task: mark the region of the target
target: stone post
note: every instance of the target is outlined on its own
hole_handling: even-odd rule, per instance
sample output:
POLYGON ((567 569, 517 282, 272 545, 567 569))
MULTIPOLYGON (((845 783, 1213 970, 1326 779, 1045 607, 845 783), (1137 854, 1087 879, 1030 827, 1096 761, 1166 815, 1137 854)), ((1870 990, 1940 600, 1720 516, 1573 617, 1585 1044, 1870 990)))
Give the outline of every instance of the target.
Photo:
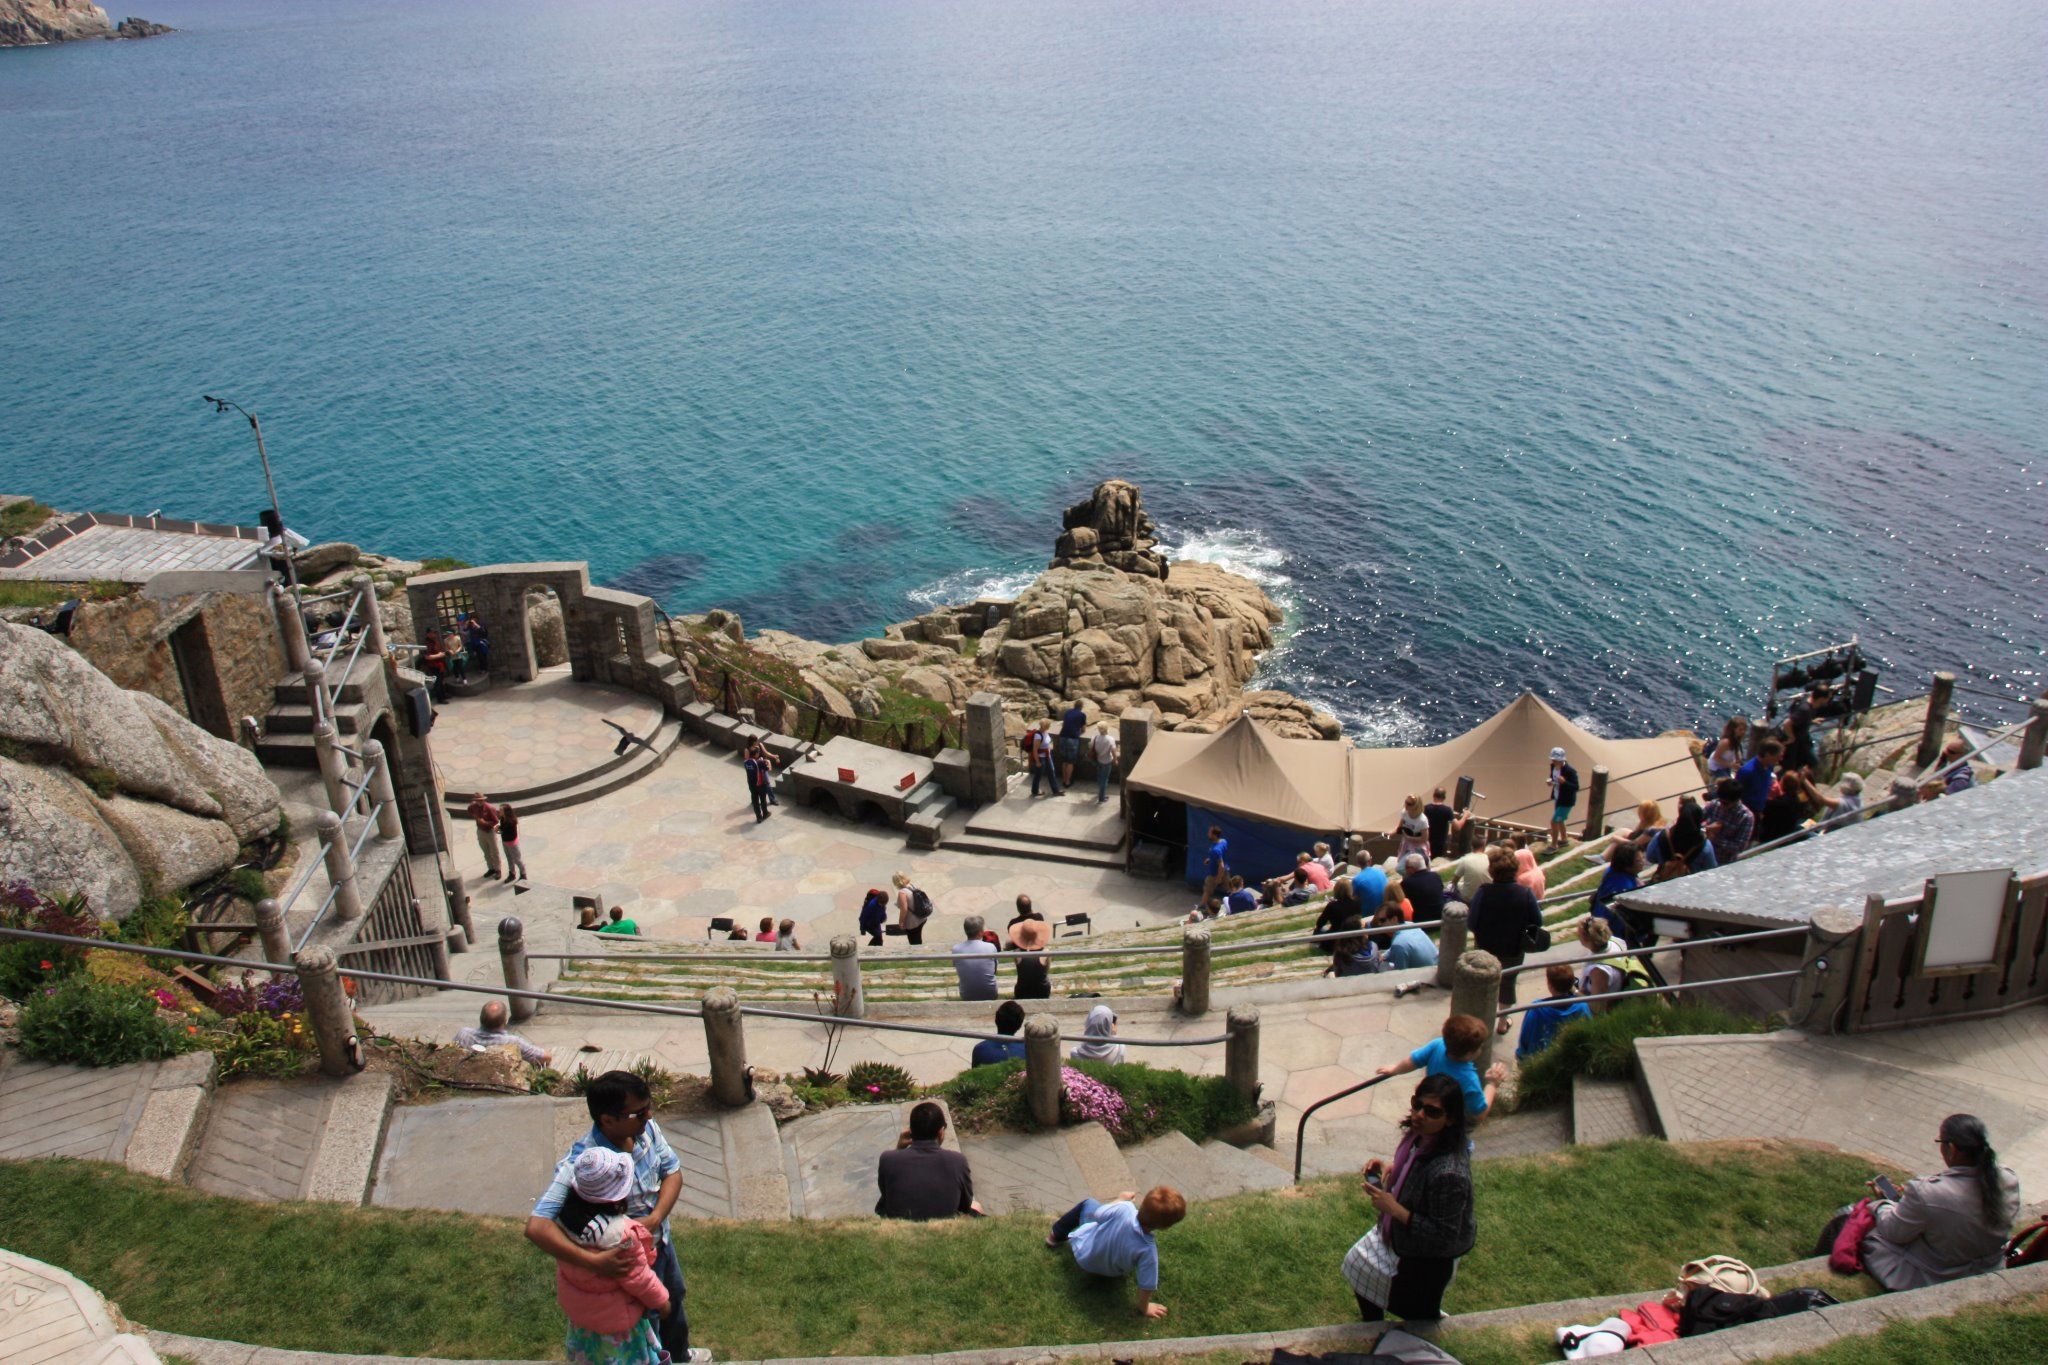
POLYGON ((358 1069, 359 1048, 354 1029, 352 1008, 342 985, 333 951, 323 945, 312 945, 298 953, 294 961, 305 1004, 306 1018, 314 1032, 320 1056, 320 1070, 331 1077, 346 1077, 358 1069))
POLYGON ((315 721, 331 719, 329 701, 325 689, 325 665, 316 659, 311 659, 302 672, 307 695, 307 703, 315 721))
POLYGON ((1049 1014, 1035 1014, 1024 1025, 1026 1084, 1028 1108, 1034 1122, 1043 1128, 1058 1128, 1062 1090, 1061 1035, 1057 1019, 1049 1014))
POLYGON ((746 1058, 742 1017, 738 995, 731 988, 720 986, 707 991, 701 1002, 714 1098, 728 1107, 741 1107, 753 1099, 753 1085, 746 1058))
POLYGON ((864 1018, 864 1000, 861 968, 858 954, 859 940, 854 935, 833 936, 829 943, 834 986, 833 1012, 837 1017, 864 1018))
POLYGON ((1810 1032, 1838 1033, 1838 1020, 1850 994, 1865 917, 1863 912, 1844 907, 1826 906, 1813 913, 1794 1002, 1794 1025, 1810 1032))
POLYGON ((264 961, 283 965, 292 961, 292 955, 282 907, 276 899, 267 897, 257 902, 256 911, 259 938, 263 948, 264 961))
POLYGON ((1227 1014, 1225 1074, 1230 1087, 1245 1099, 1256 1103, 1260 1089, 1259 1068, 1259 1013, 1255 1006, 1242 1005, 1230 1007, 1227 1014))
POLYGON ((1127 708, 1118 718, 1119 776, 1129 776, 1146 750, 1157 723, 1157 710, 1148 706, 1127 708))
POLYGON ((1941 671, 1933 675, 1922 733, 1915 757, 1916 768, 1923 773, 1938 760, 1944 741, 1956 678, 1952 672, 1941 671))
MULTIPOLYGON (((516 917, 507 916, 499 921, 498 939, 505 986, 516 991, 532 990, 522 922, 516 917)), ((524 996, 512 996, 507 998, 511 1022, 522 1022, 532 1017, 537 1010, 537 1002, 524 996)))
MULTIPOLYGON (((433 974, 436 979, 444 981, 452 980, 451 952, 448 935, 444 933, 427 944, 433 967, 433 974)), ((416 919, 425 922, 427 915, 418 898, 414 897, 412 903, 416 919)))
POLYGON ((329 810, 340 817, 348 811, 350 792, 346 763, 340 752, 338 738, 334 725, 325 718, 314 723, 312 734, 316 759, 329 810))
POLYGON ((1469 908, 1459 903, 1451 902, 1446 904, 1438 944, 1439 958, 1435 982, 1440 988, 1449 989, 1453 988, 1456 965, 1465 948, 1468 937, 1469 908))
POLYGON ((1610 773, 1606 765, 1595 765, 1591 771, 1588 793, 1587 820, 1581 837, 1588 841, 1596 839, 1603 835, 1610 773))
POLYGON ((2021 737, 2019 755, 2016 766, 2018 770, 2032 770, 2041 767, 2044 757, 2044 750, 2048 750, 2048 694, 2034 698, 2032 702, 2029 722, 2021 737))
POLYGON ((360 918, 364 912, 354 865, 351 859, 345 831, 339 816, 329 810, 316 813, 316 830, 323 847, 325 866, 330 883, 334 890, 332 906, 337 921, 350 921, 360 918))
POLYGON ((310 645, 296 598, 283 584, 273 584, 272 591, 273 608, 284 645, 288 666, 291 671, 303 674, 311 659, 310 645))
POLYGON ((476 943, 477 937, 471 911, 470 899, 465 886, 459 878, 443 880, 444 893, 454 926, 461 930, 461 942, 454 947, 454 951, 466 951, 476 943))
POLYGON ((1487 1040, 1475 1065, 1483 1073, 1492 1062, 1502 964, 1493 954, 1476 950, 1464 953, 1457 958, 1452 986, 1451 1015, 1464 1014, 1480 1020, 1486 1027, 1487 1040))
POLYGON ((1195 925, 1184 928, 1181 959, 1182 975, 1179 1009, 1188 1016, 1205 1014, 1210 1008, 1211 934, 1207 925, 1195 925))
POLYGON ((969 756, 969 799, 981 805, 1000 801, 1007 790, 1006 736, 1001 696, 991 692, 978 692, 969 697, 965 710, 964 737, 969 756))
POLYGON ((364 652, 381 661, 389 652, 373 581, 368 574, 357 574, 350 580, 358 596, 357 614, 363 622, 366 635, 364 652))
POLYGON ((362 748, 369 779, 369 795, 376 813, 379 840, 394 840, 402 837, 403 827, 388 757, 380 741, 373 738, 364 740, 362 748))

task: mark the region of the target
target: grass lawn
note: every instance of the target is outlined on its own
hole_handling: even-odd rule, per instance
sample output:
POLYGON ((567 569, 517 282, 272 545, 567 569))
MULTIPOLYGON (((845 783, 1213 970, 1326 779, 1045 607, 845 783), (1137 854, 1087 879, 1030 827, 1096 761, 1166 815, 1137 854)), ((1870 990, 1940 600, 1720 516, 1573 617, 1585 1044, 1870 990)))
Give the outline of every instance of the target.
POLYGON ((1820 1350, 1782 1358, 1781 1365, 1949 1365, 1953 1362, 1968 1362, 1972 1365, 2035 1365, 2048 1359, 2048 1293, 2008 1304, 1970 1307, 1951 1317, 1896 1323, 1871 1336, 1845 1340, 1820 1350))
MULTIPOLYGON (((1203 1204, 1161 1238, 1163 1323, 1145 1324, 1128 1285, 1091 1280, 1041 1245, 1047 1219, 1032 1215, 923 1226, 874 1223, 677 1223, 696 1338, 726 1358, 919 1353, 953 1349, 1292 1328, 1351 1320, 1356 1309, 1338 1268, 1346 1248, 1368 1227, 1368 1206, 1348 1179, 1203 1204)), ((69 1269, 150 1327, 280 1347, 470 1357, 556 1357, 562 1335, 549 1268, 509 1220, 306 1204, 264 1205, 210 1197, 105 1166, 64 1161, 0 1162, 0 1244, 69 1269)), ((1689 1256, 1723 1251, 1764 1267, 1804 1256, 1819 1225, 1871 1174, 1867 1159, 1762 1143, 1683 1149, 1642 1141, 1485 1164, 1477 1170, 1480 1238, 1448 1297, 1453 1312, 1658 1286, 1689 1256)))

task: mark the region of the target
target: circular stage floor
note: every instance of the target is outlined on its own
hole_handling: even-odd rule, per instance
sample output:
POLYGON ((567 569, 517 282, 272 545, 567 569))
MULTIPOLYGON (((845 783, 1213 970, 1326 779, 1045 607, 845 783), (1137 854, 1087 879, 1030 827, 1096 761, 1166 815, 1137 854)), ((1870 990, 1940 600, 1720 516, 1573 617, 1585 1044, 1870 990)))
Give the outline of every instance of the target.
POLYGON ((546 670, 532 683, 496 686, 475 697, 453 698, 439 708, 431 736, 435 760, 450 798, 480 791, 497 799, 540 786, 567 782, 610 763, 620 736, 603 722, 611 720, 646 740, 652 737, 664 714, 658 701, 614 686, 573 681, 566 666, 546 670))

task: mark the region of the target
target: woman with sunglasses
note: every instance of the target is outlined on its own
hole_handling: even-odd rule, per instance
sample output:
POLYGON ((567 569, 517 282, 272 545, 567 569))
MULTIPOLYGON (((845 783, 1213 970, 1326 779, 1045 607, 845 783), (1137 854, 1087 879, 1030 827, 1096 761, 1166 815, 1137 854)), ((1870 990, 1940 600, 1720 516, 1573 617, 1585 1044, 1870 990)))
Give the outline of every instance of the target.
POLYGON ((1448 1076, 1428 1076, 1416 1087, 1402 1137, 1391 1163, 1373 1159, 1364 1169, 1365 1192, 1379 1214, 1377 1224, 1351 1249, 1342 1265, 1365 1321, 1380 1321, 1389 1313, 1411 1322, 1432 1322, 1442 1318, 1441 1301, 1460 1257, 1475 1245, 1476 1227, 1464 1096, 1457 1082, 1448 1076))

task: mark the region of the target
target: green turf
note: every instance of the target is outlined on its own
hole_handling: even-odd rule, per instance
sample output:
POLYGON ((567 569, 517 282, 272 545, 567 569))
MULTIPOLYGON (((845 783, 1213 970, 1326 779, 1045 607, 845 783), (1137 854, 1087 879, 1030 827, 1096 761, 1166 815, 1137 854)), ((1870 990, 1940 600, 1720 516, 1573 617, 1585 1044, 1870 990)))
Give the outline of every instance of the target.
POLYGON ((2014 1303, 1970 1307, 1951 1317, 1894 1323, 1873 1336, 1846 1339, 1819 1350, 1781 1358, 1781 1365, 1951 1365, 1955 1361, 1973 1365, 2037 1365, 2048 1360, 2048 1293, 2014 1303))
MULTIPOLYGON (((1160 1239, 1167 1320, 1149 1326, 1136 1316, 1129 1286, 1091 1280, 1041 1245, 1046 1219, 1031 1215, 922 1226, 859 1223, 677 1223, 696 1338, 727 1358, 919 1353, 953 1349, 1293 1328, 1351 1320, 1356 1307, 1338 1269, 1345 1250, 1368 1226, 1368 1208, 1349 1179, 1201 1204, 1160 1239), (1244 1292, 1254 1266, 1258 1293, 1244 1292)), ((0 1164, 0 1244, 73 1271, 139 1321, 160 1329, 289 1348, 532 1359, 559 1354, 561 1331, 549 1267, 509 1220, 306 1204, 270 1205, 223 1200, 95 1164, 44 1161, 0 1164)), ((1686 1150, 1643 1141, 1481 1165, 1477 1174, 1480 1238, 1448 1297, 1452 1312, 1656 1286, 1691 1255, 1722 1251, 1767 1266, 1803 1256, 1816 1229, 1871 1173, 1867 1160, 1791 1147, 1686 1150)))

